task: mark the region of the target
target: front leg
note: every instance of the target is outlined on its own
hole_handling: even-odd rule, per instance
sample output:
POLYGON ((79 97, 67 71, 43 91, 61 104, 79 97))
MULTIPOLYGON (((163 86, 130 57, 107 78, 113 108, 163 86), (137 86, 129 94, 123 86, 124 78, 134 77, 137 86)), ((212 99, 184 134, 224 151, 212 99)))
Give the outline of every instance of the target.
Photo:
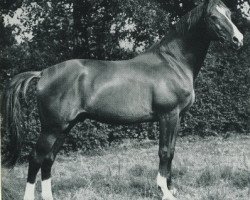
POLYGON ((163 114, 161 115, 159 120, 160 124, 159 123, 160 128, 159 147, 159 159, 160 157, 159 169, 157 177, 157 183, 158 185, 161 189, 163 193, 163 200, 174 200, 176 199, 171 192, 171 169, 172 161, 174 154, 176 140, 178 125, 179 127, 179 114, 178 110, 175 110, 167 114, 163 114))

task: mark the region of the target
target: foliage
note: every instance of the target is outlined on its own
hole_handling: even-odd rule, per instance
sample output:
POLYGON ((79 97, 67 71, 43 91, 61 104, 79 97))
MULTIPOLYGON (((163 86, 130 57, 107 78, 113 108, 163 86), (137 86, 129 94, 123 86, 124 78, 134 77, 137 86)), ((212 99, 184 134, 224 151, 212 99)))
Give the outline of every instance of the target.
POLYGON ((241 133, 246 132, 247 121, 246 104, 248 87, 246 73, 249 68, 249 59, 248 52, 250 52, 249 44, 250 40, 250 33, 245 33, 245 45, 241 50, 237 52, 226 45, 213 44, 205 61, 205 65, 202 69, 195 83, 196 97, 196 101, 194 105, 190 110, 186 117, 185 126, 182 132, 184 134, 188 134, 190 133, 204 135, 210 135, 225 134, 229 132, 234 132, 241 133))

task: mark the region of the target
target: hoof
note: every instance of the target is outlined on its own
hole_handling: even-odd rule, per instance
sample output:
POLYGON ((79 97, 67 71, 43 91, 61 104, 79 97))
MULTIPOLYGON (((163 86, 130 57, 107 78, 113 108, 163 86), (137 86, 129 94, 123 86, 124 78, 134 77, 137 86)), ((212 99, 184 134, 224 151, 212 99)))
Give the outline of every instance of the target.
POLYGON ((169 196, 165 196, 161 199, 164 200, 177 200, 170 192, 169 196))
POLYGON ((42 200, 53 200, 53 196, 51 195, 42 195, 42 200))
POLYGON ((164 198, 161 200, 178 200, 174 197, 170 197, 172 198, 164 198))
POLYGON ((53 197, 51 196, 47 196, 49 197, 42 197, 42 200, 53 200, 53 197))
POLYGON ((34 200, 35 198, 34 197, 26 196, 22 199, 25 200, 34 200))

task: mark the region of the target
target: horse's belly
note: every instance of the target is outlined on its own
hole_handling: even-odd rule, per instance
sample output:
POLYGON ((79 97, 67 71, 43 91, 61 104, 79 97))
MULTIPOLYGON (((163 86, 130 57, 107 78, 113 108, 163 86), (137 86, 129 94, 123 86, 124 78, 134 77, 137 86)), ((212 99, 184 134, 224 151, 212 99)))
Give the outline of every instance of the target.
POLYGON ((127 83, 126 85, 114 86, 106 88, 100 89, 92 94, 89 98, 85 106, 85 111, 89 114, 95 118, 102 121, 106 121, 124 123, 130 123, 137 122, 150 121, 153 119, 152 102, 152 96, 148 87, 144 86, 137 85, 132 83, 127 83))
POLYGON ((131 123, 149 121, 153 120, 154 116, 152 111, 149 106, 138 103, 131 104, 124 102, 124 104, 122 105, 118 105, 117 102, 113 101, 104 101, 102 102, 98 102, 90 107, 85 108, 86 112, 91 116, 89 117, 97 119, 100 121, 114 123, 131 123))

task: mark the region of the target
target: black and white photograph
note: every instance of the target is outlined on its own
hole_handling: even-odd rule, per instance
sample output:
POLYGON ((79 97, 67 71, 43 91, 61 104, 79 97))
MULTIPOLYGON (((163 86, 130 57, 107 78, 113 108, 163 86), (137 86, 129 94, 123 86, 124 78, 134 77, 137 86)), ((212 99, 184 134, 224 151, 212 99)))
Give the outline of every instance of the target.
POLYGON ((1 167, 0 199, 5 200, 250 200, 250 0, 46 0, 0 0, 0 85, 1 167))

